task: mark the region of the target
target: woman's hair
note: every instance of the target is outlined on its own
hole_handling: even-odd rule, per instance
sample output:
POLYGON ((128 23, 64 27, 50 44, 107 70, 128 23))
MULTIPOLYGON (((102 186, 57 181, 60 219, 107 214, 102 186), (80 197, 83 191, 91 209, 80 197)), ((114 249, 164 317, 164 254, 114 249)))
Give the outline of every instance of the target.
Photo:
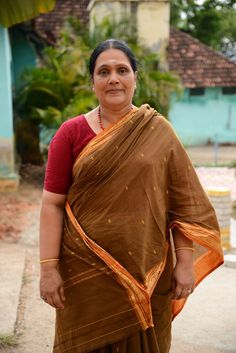
POLYGON ((93 51, 90 57, 89 62, 89 69, 90 75, 92 78, 94 73, 97 57, 103 52, 109 49, 117 49, 122 51, 127 57, 134 72, 138 71, 137 70, 137 61, 134 54, 127 44, 123 41, 115 39, 109 39, 100 43, 93 51))

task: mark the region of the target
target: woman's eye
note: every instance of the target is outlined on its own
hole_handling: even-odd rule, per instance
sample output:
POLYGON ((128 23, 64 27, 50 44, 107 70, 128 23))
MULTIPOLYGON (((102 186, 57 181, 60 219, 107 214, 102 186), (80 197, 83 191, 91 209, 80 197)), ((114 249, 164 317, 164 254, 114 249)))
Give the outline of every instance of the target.
POLYGON ((104 76, 106 76, 108 74, 108 70, 104 69, 103 69, 99 71, 99 75, 104 76))
POLYGON ((123 74, 127 73, 128 71, 128 69, 124 67, 121 67, 119 70, 120 73, 123 74))

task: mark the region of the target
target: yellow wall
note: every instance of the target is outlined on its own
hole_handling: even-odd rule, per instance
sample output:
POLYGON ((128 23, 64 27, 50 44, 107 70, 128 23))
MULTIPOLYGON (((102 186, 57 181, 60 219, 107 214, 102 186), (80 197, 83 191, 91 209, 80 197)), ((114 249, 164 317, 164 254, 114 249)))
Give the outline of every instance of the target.
POLYGON ((123 17, 128 15, 130 12, 130 5, 129 1, 125 1, 97 0, 92 0, 89 5, 88 8, 90 12, 90 30, 94 31, 94 23, 100 23, 105 17, 110 18, 113 22, 114 20, 118 22, 123 18, 123 17))
POLYGON ((137 22, 138 34, 141 42, 151 48, 155 52, 159 52, 160 58, 162 65, 168 66, 165 62, 166 54, 166 47, 168 43, 169 35, 169 15, 170 7, 168 2, 156 1, 151 2, 147 1, 140 1, 138 8, 137 15, 137 22))
POLYGON ((130 14, 132 15, 136 15, 136 19, 138 34, 141 43, 146 45, 151 48, 154 52, 158 52, 160 56, 161 68, 167 68, 166 57, 166 48, 169 36, 169 24, 170 6, 169 1, 163 1, 155 0, 151 1, 145 0, 139 0, 135 1, 129 0, 126 1, 122 0, 118 1, 106 0, 92 0, 89 5, 90 15, 90 29, 94 31, 94 20, 98 23, 105 17, 111 18, 117 21, 126 15, 130 14), (131 4, 136 4, 136 14, 133 12, 131 4))

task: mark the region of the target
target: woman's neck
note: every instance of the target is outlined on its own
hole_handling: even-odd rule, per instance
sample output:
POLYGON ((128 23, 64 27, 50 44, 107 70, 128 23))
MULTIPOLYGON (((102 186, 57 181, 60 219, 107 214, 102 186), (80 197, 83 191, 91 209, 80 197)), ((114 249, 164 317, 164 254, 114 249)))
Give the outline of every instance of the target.
POLYGON ((116 109, 108 108, 104 106, 100 105, 100 113, 102 121, 105 126, 110 124, 114 123, 131 111, 134 106, 133 107, 132 103, 130 103, 120 109, 116 109))

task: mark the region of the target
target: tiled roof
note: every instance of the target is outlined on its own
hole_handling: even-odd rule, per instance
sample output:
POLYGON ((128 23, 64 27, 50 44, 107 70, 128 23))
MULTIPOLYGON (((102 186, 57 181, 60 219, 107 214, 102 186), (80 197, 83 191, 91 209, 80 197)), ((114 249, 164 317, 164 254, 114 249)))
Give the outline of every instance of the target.
POLYGON ((57 36, 59 31, 63 25, 65 20, 67 16, 72 15, 78 17, 82 23, 88 23, 89 14, 87 10, 87 5, 88 7, 89 0, 57 0, 55 8, 52 12, 45 14, 41 15, 34 20, 34 28, 37 33, 48 42, 51 43, 55 42, 57 36))
POLYGON ((221 54, 216 52, 189 35, 171 27, 170 34, 170 38, 168 50, 168 57, 169 69, 178 73, 182 80, 183 86, 190 88, 201 87, 232 86, 236 86, 236 63, 231 61, 221 54))
MULTIPOLYGON (((178 73, 182 80, 183 86, 190 88, 201 87, 232 86, 236 86, 236 64, 231 61, 224 56, 216 52, 189 35, 171 27, 168 51, 168 57, 169 69, 178 73)), ((34 20, 34 26, 37 33, 49 43, 53 44, 56 40, 59 31, 68 15, 73 15, 78 17, 82 23, 88 23, 89 15, 87 8, 90 0, 57 0, 55 9, 51 12, 47 14, 41 15, 34 20)))

